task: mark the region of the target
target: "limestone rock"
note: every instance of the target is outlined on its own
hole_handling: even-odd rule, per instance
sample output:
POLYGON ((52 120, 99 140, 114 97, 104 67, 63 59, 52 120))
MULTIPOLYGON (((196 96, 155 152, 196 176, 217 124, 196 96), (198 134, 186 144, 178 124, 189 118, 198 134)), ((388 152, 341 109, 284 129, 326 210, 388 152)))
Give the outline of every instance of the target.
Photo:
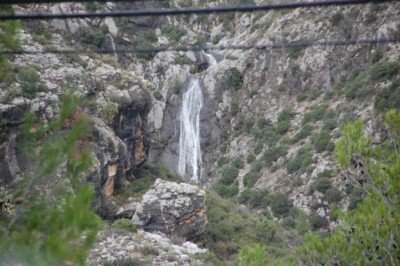
POLYGON ((137 207, 133 220, 137 224, 141 226, 148 231, 161 231, 167 234, 172 234, 189 239, 195 238, 203 233, 207 222, 205 200, 205 192, 197 187, 192 185, 183 183, 179 184, 172 182, 157 179, 152 189, 147 192, 143 197, 142 201, 137 207))

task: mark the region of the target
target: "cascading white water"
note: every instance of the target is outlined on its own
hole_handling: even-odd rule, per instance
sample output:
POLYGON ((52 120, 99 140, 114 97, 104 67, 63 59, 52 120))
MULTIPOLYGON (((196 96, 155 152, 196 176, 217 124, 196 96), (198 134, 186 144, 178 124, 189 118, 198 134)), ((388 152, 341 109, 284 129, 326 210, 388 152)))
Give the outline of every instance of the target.
MULTIPOLYGON (((200 112, 203 105, 203 97, 198 77, 191 77, 187 91, 183 94, 182 105, 180 115, 180 127, 179 152, 178 173, 183 177, 190 177, 193 182, 199 182, 201 175, 202 160, 200 142, 200 112)), ((204 52, 202 52, 211 67, 217 64, 216 59, 211 55, 204 52)))
POLYGON ((203 98, 201 89, 198 78, 196 77, 190 79, 188 90, 183 95, 182 106, 180 116, 180 127, 179 150, 179 155, 178 172, 183 177, 190 177, 193 182, 198 182, 201 174, 201 167, 202 163, 200 143, 200 111, 203 105, 203 98))
POLYGON ((207 60, 209 64, 209 66, 213 66, 217 65, 217 62, 215 58, 210 54, 208 54, 203 51, 202 50, 203 55, 207 57, 207 60))
POLYGON ((113 56, 115 60, 118 60, 118 56, 116 52, 115 53, 116 49, 116 48, 113 36, 110 34, 107 35, 110 40, 111 45, 113 53, 113 56))

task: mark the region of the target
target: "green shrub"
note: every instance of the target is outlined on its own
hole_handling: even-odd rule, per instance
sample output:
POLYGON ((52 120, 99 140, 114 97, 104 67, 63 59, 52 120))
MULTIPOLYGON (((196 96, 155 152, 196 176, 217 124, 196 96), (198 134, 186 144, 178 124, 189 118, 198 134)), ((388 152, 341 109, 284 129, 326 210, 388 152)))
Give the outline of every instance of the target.
POLYGON ((291 119, 295 116, 295 113, 288 109, 284 109, 283 111, 279 113, 278 118, 277 127, 276 129, 278 134, 282 134, 286 133, 289 129, 290 127, 290 123, 291 119))
POLYGON ((370 70, 370 79, 373 81, 377 81, 391 78, 393 76, 399 71, 399 67, 397 63, 388 61, 382 61, 373 65, 370 70))
POLYGON ((286 156, 288 152, 288 146, 284 145, 278 145, 280 146, 273 147, 266 150, 262 157, 267 166, 270 166, 276 161, 280 158, 286 156))
POLYGON ((312 142, 316 151, 318 152, 329 151, 333 151, 334 149, 334 145, 330 140, 330 133, 324 130, 323 130, 313 138, 312 142))
POLYGON ((221 157, 220 158, 217 163, 218 166, 221 167, 226 164, 229 163, 230 160, 229 157, 223 156, 221 157))
POLYGON ((161 92, 157 90, 158 91, 154 91, 153 93, 153 97, 157 100, 159 101, 163 100, 163 96, 161 92))
POLYGON ((303 235, 311 230, 311 228, 307 214, 303 211, 298 211, 296 214, 295 218, 296 224, 296 231, 301 235, 303 235))
POLYGON ((322 93, 321 89, 312 89, 309 93, 308 98, 311 102, 312 101, 318 98, 322 93))
POLYGON ((151 265, 151 263, 147 261, 143 260, 138 259, 140 258, 126 257, 121 257, 123 258, 118 258, 114 260, 107 261, 102 265, 105 266, 142 266, 151 265))
POLYGON ((254 161, 251 165, 251 170, 256 172, 260 172, 262 170, 263 166, 262 162, 259 160, 254 161))
POLYGON ((245 186, 248 187, 253 187, 260 177, 260 173, 256 171, 252 170, 248 172, 248 173, 244 175, 243 180, 245 186))
POLYGON ((263 143, 258 142, 255 146, 254 148, 254 152, 257 156, 263 149, 263 143))
POLYGON ((240 250, 239 256, 238 258, 239 262, 239 266, 248 266, 246 265, 258 266, 267 265, 268 262, 270 258, 267 255, 266 248, 263 246, 259 244, 255 244, 255 245, 249 247, 245 247, 240 250))
POLYGON ((288 215, 290 210, 293 206, 292 202, 290 201, 289 200, 287 196, 281 193, 279 193, 271 196, 269 204, 274 215, 275 216, 280 217, 284 217, 288 215))
POLYGON ((176 182, 180 182, 181 180, 180 176, 172 174, 165 166, 161 164, 156 164, 146 163, 136 168, 133 172, 134 177, 135 175, 135 179, 128 184, 124 185, 120 191, 118 191, 118 194, 125 197, 129 197, 133 196, 136 198, 140 198, 143 194, 149 190, 154 183, 157 178, 159 178, 176 182))
POLYGON ((230 71, 229 78, 229 82, 233 89, 237 91, 242 88, 243 82, 243 74, 236 68, 231 68, 230 71))
POLYGON ((229 185, 233 183, 235 180, 238 174, 238 170, 236 167, 229 165, 231 166, 226 166, 222 169, 221 173, 221 177, 220 182, 225 185, 229 185))
POLYGON ((204 245, 212 251, 214 251, 219 258, 228 258, 237 253, 239 249, 245 246, 251 245, 257 242, 270 245, 275 235, 276 226, 273 221, 268 220, 264 217, 256 216, 247 209, 237 205, 230 201, 222 198, 212 192, 208 192, 206 202, 208 209, 207 215, 208 219, 208 225, 205 232, 199 239, 204 245))
POLYGON ((336 175, 336 172, 333 170, 329 170, 327 169, 323 171, 319 173, 318 172, 317 178, 328 178, 332 177, 336 175))
POLYGON ((305 124, 298 133, 292 138, 290 142, 293 144, 298 142, 299 141, 308 137, 312 132, 314 128, 314 127, 308 124, 305 124))
POLYGON ((115 116, 117 113, 119 109, 119 104, 117 103, 112 102, 108 102, 103 106, 100 116, 101 114, 101 118, 104 119, 105 122, 110 125, 113 121, 115 116))
POLYGON ((287 162, 286 167, 289 174, 296 172, 302 173, 307 172, 312 164, 313 160, 312 159, 311 149, 308 147, 302 147, 297 151, 296 156, 287 162))
POLYGON ((302 102, 307 99, 307 97, 305 93, 301 92, 296 96, 296 100, 298 103, 302 102))
POLYGON ((248 163, 252 163, 256 158, 253 154, 249 154, 246 159, 247 164, 248 163))
POLYGON ((93 31, 88 28, 85 27, 80 30, 80 41, 84 44, 90 45, 95 47, 99 47, 100 46, 103 39, 103 34, 100 30, 96 31, 93 31))
POLYGON ((251 190, 252 194, 251 192, 250 197, 248 201, 249 206, 253 208, 267 208, 269 199, 269 193, 267 189, 254 189, 256 190, 251 190))
POLYGON ((29 98, 33 98, 36 93, 40 88, 39 83, 40 77, 38 73, 34 67, 32 66, 26 66, 28 67, 23 67, 18 70, 18 77, 21 82, 21 86, 23 91, 23 96, 29 98))
POLYGON ((331 131, 336 128, 337 128, 338 124, 337 123, 337 119, 332 117, 327 117, 329 118, 324 118, 322 129, 322 131, 329 132, 327 131, 331 131))
POLYGON ((325 194, 326 191, 332 187, 332 183, 330 179, 326 177, 321 177, 323 178, 318 178, 314 181, 312 185, 311 184, 312 189, 316 190, 324 194, 325 194))
POLYGON ((349 204, 348 209, 351 210, 355 209, 359 203, 361 203, 364 197, 364 193, 361 189, 352 187, 353 188, 349 196, 349 204))
POLYGON ((400 108, 400 80, 395 80, 391 85, 380 90, 377 94, 375 98, 375 104, 374 102, 375 109, 381 112, 385 112, 389 110, 390 109, 395 109, 399 110, 400 108))
POLYGON ((141 246, 139 251, 143 254, 145 255, 149 255, 158 256, 160 253, 159 249, 154 246, 150 245, 151 244, 147 244, 143 246, 141 246))
POLYGON ((311 226, 313 230, 317 230, 321 228, 326 227, 328 224, 328 220, 324 217, 322 217, 316 214, 313 214, 309 216, 309 221, 311 226))
POLYGON ((272 127, 272 121, 270 119, 266 119, 263 117, 257 119, 257 127, 260 129, 264 129, 268 127, 272 127))
POLYGON ((316 122, 322 119, 324 116, 328 107, 327 105, 319 105, 311 108, 311 110, 304 115, 302 122, 303 125, 308 123, 309 122, 316 122))
POLYGON ((369 85, 370 81, 369 80, 369 75, 367 72, 363 72, 357 76, 349 82, 348 82, 344 88, 344 93, 347 100, 349 100, 362 99, 371 94, 371 89, 369 85))
POLYGON ((0 83, 5 84, 3 85, 8 85, 15 81, 15 74, 13 70, 12 64, 6 59, 4 57, 0 56, 0 83))
POLYGON ((244 167, 244 163, 242 159, 238 157, 236 159, 235 157, 232 161, 232 165, 237 168, 240 169, 242 169, 244 167))
POLYGON ((336 12, 336 13, 332 15, 331 20, 332 25, 334 26, 338 26, 340 23, 344 18, 342 13, 340 12, 336 12))
POLYGON ((239 193, 238 185, 237 182, 235 182, 230 185, 217 184, 215 190, 218 194, 220 196, 223 198, 231 198, 235 196, 239 193))
POLYGON ((240 194, 238 199, 239 203, 243 204, 247 204, 249 201, 252 194, 252 190, 248 188, 247 188, 243 190, 240 194))
POLYGON ((230 104, 230 112, 231 116, 236 116, 239 112, 240 110, 239 106, 239 102, 237 100, 233 99, 230 104))
POLYGON ((125 219, 118 219, 112 224, 112 228, 121 229, 131 232, 137 232, 137 228, 136 224, 134 224, 131 220, 125 219))
POLYGON ((302 51, 302 48, 298 47, 290 47, 286 50, 288 51, 288 56, 289 58, 294 60, 298 58, 300 55, 302 51))
POLYGON ((288 217, 284 219, 281 222, 282 227, 288 230, 293 229, 296 227, 296 222, 292 217, 288 217))
POLYGON ((185 31, 184 30, 174 26, 170 24, 168 24, 163 27, 162 28, 162 33, 167 36, 168 39, 175 43, 180 41, 181 38, 185 35, 185 31))
POLYGON ((343 197, 343 195, 341 191, 336 188, 330 188, 325 191, 325 200, 329 202, 330 203, 337 203, 341 201, 343 197))

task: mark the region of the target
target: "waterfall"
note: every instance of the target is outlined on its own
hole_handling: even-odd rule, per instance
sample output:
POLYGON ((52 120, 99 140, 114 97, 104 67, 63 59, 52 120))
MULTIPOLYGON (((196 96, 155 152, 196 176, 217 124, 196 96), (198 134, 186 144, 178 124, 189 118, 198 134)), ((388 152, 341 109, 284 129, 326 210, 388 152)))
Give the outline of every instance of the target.
POLYGON ((178 172, 183 177, 191 177, 191 181, 198 182, 201 175, 201 167, 202 163, 200 143, 200 111, 203 105, 203 98, 201 88, 197 77, 192 77, 189 83, 188 90, 183 95, 182 106, 180 114, 180 127, 179 150, 179 155, 178 172))
POLYGON ((202 52, 205 57, 206 55, 207 61, 209 64, 209 66, 213 66, 217 65, 217 61, 216 61, 215 57, 210 54, 208 54, 203 51, 202 52))
POLYGON ((116 48, 113 36, 111 34, 107 34, 107 36, 110 40, 111 47, 113 52, 113 56, 115 60, 118 60, 118 56, 116 52, 115 53, 116 48))

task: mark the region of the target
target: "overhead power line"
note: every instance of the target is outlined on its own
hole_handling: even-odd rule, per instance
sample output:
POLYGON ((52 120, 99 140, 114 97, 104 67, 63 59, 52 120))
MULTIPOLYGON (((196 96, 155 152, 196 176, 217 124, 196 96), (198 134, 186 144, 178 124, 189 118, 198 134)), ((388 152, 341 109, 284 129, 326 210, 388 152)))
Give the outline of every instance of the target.
POLYGON ((75 2, 97 2, 101 3, 110 2, 142 2, 157 1, 161 1, 159 0, 111 0, 113 1, 107 0, 33 0, 35 1, 29 0, 13 0, 9 1, 5 0, 0 0, 0 4, 36 4, 55 3, 75 2))
POLYGON ((187 14, 204 14, 217 13, 240 12, 264 11, 303 8, 309 8, 320 7, 352 5, 371 3, 379 3, 397 1, 395 0, 327 0, 323 1, 319 0, 320 1, 306 2, 278 3, 270 4, 251 5, 241 6, 231 6, 209 7, 195 7, 176 9, 151 9, 127 10, 103 12, 92 12, 70 13, 49 13, 27 14, 16 14, 12 15, 6 14, 0 15, 0 20, 14 20, 19 19, 23 20, 30 19, 39 19, 44 20, 74 18, 90 18, 119 17, 130 16, 128 17, 151 16, 184 15, 187 14))
POLYGON ((100 54, 129 53, 147 53, 170 52, 204 51, 213 51, 236 50, 268 50, 273 49, 296 48, 300 48, 324 46, 339 46, 362 45, 373 45, 389 43, 400 43, 400 38, 382 38, 380 39, 370 39, 348 40, 322 41, 301 41, 289 43, 273 44, 245 45, 210 46, 197 46, 175 47, 145 48, 115 49, 117 50, 107 49, 92 50, 90 49, 68 49, 64 50, 56 49, 34 50, 0 50, 0 55, 4 55, 43 54, 85 54, 96 53, 100 54))

